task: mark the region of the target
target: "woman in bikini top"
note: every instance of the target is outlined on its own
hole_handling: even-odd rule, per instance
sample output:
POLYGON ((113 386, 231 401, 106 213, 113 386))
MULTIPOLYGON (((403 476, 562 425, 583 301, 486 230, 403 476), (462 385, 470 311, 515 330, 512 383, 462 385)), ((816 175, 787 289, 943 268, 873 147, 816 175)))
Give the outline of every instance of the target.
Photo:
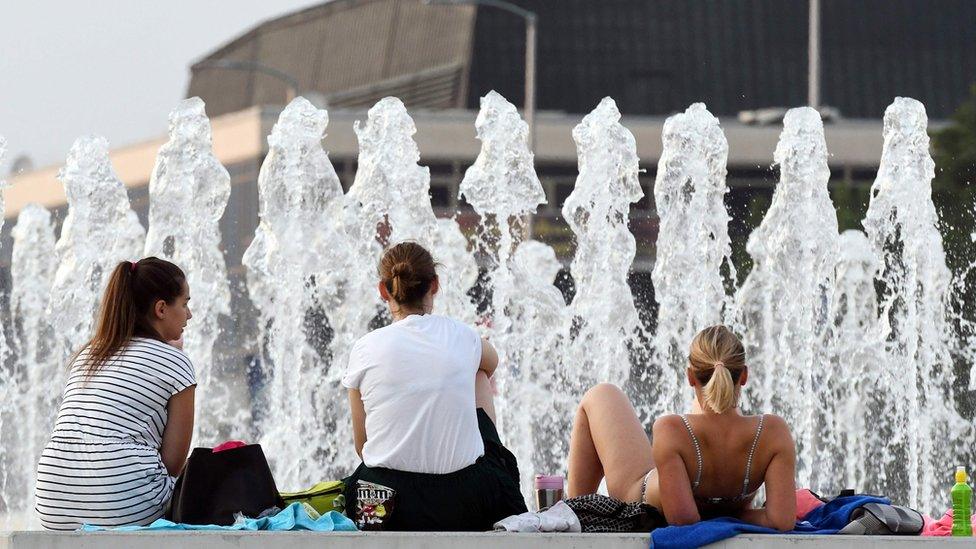
POLYGON ((626 395, 614 385, 600 384, 586 393, 577 412, 570 445, 568 493, 571 497, 595 492, 604 477, 609 496, 625 501, 642 501, 661 510, 670 524, 688 524, 716 516, 732 516, 753 524, 787 531, 795 526, 795 446, 789 428, 783 419, 775 415, 743 416, 738 409, 740 391, 748 378, 743 346, 736 336, 724 326, 714 326, 701 331, 692 341, 686 378, 696 393, 692 414, 661 416, 653 425, 652 444, 626 395), (757 508, 753 505, 756 493, 763 484, 765 488, 765 506, 757 508))

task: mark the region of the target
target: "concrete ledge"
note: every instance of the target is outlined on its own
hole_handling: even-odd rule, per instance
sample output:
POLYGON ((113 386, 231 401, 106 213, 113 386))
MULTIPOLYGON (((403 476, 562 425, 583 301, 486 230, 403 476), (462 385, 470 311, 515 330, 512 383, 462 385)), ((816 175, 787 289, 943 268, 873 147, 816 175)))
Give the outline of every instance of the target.
MULTIPOLYGON (((649 535, 613 534, 517 534, 495 533, 325 533, 303 532, 153 532, 124 533, 110 532, 84 533, 30 532, 0 532, 0 549, 159 549, 177 547, 184 549, 320 549, 324 547, 339 549, 442 549, 458 547, 481 549, 501 547, 508 549, 547 548, 560 549, 648 549, 649 535)), ((935 544, 950 544, 954 547, 973 546, 975 540, 960 538, 933 538, 886 536, 831 536, 741 535, 734 538, 710 545, 713 549, 772 549, 786 546, 797 549, 810 549, 852 547, 868 549, 931 547, 935 544)))

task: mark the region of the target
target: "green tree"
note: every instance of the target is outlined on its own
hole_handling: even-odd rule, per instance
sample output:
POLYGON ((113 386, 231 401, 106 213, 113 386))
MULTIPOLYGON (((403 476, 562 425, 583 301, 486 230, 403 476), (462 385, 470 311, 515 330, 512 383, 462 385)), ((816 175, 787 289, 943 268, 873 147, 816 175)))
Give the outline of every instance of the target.
POLYGON ((964 417, 971 417, 976 409, 976 391, 966 391, 970 368, 974 357, 966 351, 965 342, 976 340, 976 256, 974 244, 976 237, 976 147, 976 85, 973 85, 969 98, 953 114, 949 125, 932 133, 932 152, 936 165, 936 176, 933 182, 933 200, 938 208, 948 265, 954 274, 955 284, 951 306, 954 329, 960 336, 962 346, 955 351, 956 388, 961 394, 956 404, 964 417))
MULTIPOLYGON (((933 199, 939 211, 949 265, 956 274, 969 267, 976 257, 973 253, 973 236, 976 231, 974 220, 974 199, 976 195, 976 85, 973 85, 969 98, 952 115, 949 125, 932 133, 932 152, 936 165, 936 175, 933 185, 933 199)), ((971 296, 967 296, 967 301, 971 300, 971 296)))
POLYGON ((932 134, 933 155, 937 166, 936 185, 941 186, 958 187, 973 184, 976 180, 976 85, 972 85, 970 97, 953 114, 950 125, 932 134))

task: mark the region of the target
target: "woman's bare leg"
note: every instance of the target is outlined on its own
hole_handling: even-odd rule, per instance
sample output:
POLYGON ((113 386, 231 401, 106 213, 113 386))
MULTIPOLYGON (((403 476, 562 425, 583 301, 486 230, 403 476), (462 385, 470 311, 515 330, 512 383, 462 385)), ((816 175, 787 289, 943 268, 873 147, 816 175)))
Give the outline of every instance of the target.
POLYGON ((579 406, 571 435, 569 461, 568 496, 573 497, 596 492, 602 478, 606 477, 609 496, 624 501, 636 501, 640 496, 640 485, 647 472, 654 467, 651 451, 651 444, 627 396, 613 384, 600 384, 587 391, 579 406))
POLYGON ((476 385, 475 389, 476 393, 476 408, 482 408, 495 424, 496 418, 493 397, 494 392, 491 380, 483 370, 478 370, 476 374, 476 385))

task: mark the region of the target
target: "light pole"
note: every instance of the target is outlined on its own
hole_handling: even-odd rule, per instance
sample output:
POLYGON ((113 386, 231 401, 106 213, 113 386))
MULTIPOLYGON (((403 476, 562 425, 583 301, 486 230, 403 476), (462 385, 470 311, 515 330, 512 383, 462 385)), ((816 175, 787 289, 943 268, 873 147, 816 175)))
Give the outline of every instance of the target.
POLYGON ((534 153, 535 147, 535 90, 536 68, 536 31, 537 17, 535 13, 503 0, 423 0, 425 4, 438 5, 481 5, 499 8, 524 18, 526 25, 525 67, 525 94, 523 110, 525 119, 529 130, 528 142, 530 150, 534 153))
POLYGON ((298 80, 292 76, 284 72, 259 62, 242 60, 216 59, 212 60, 206 60, 193 65, 193 69, 208 68, 250 71, 259 72, 282 81, 286 84, 286 104, 296 97, 299 87, 298 80))
POLYGON ((809 0, 808 60, 808 104, 815 109, 819 109, 820 97, 820 17, 819 0, 809 0))

